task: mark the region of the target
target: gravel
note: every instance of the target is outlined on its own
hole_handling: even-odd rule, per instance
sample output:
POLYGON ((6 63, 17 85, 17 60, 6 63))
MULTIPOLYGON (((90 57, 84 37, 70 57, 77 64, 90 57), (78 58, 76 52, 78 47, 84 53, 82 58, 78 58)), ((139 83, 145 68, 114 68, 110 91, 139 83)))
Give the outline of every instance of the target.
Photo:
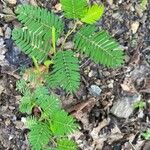
POLYGON ((89 89, 90 94, 96 97, 99 96, 100 96, 100 95, 102 91, 102 90, 99 86, 95 85, 91 85, 89 89))
POLYGON ((136 94, 128 95, 127 95, 118 100, 117 102, 113 104, 113 106, 110 111, 111 113, 120 118, 129 118, 132 113, 133 113, 134 109, 133 104, 141 100, 141 95, 134 93, 136 94))

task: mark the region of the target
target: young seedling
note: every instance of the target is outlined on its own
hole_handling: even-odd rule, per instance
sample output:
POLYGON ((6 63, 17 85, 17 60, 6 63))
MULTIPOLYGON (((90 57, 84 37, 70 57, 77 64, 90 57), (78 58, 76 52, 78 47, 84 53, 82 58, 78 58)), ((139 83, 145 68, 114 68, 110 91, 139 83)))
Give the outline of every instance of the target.
POLYGON ((60 102, 57 97, 53 95, 49 95, 49 93, 48 89, 44 86, 40 86, 35 88, 36 89, 31 89, 31 87, 29 83, 22 79, 17 82, 17 89, 24 95, 21 99, 20 108, 19 106, 21 113, 26 113, 30 115, 33 114, 32 116, 28 117, 26 123, 27 127, 31 130, 28 135, 28 138, 33 150, 46 150, 50 149, 65 150, 75 150, 77 149, 77 145, 74 141, 67 138, 67 135, 77 130, 77 125, 74 120, 73 117, 69 116, 68 113, 61 109, 60 102))
POLYGON ((63 31, 65 26, 63 20, 53 13, 46 10, 46 9, 28 5, 19 6, 16 10, 17 17, 21 22, 24 26, 21 28, 15 28, 13 31, 12 36, 17 45, 21 48, 21 50, 36 61, 36 67, 41 64, 46 64, 46 66, 52 65, 52 71, 44 77, 45 82, 52 88, 61 87, 68 92, 73 93, 77 91, 79 87, 80 83, 79 63, 78 58, 74 56, 76 52, 80 52, 85 55, 89 57, 96 62, 105 65, 105 66, 114 68, 122 65, 124 61, 124 57, 123 50, 115 40, 104 30, 99 31, 97 27, 93 24, 102 17, 102 15, 104 12, 104 6, 102 5, 93 4, 92 6, 88 6, 87 0, 60 0, 62 7, 64 11, 64 17, 70 19, 74 19, 74 27, 66 33, 64 40, 61 47, 56 47, 56 43, 60 37, 64 35, 63 31), (68 37, 72 37, 74 44, 74 48, 71 50, 65 50, 64 47, 65 44, 68 39, 68 37))
POLYGON ((148 0, 141 0, 141 7, 144 11, 145 10, 148 4, 148 0))
POLYGON ((144 138, 144 139, 149 140, 150 138, 150 130, 149 128, 146 132, 141 134, 144 138))
POLYGON ((74 119, 66 112, 60 108, 58 99, 54 96, 49 94, 48 88, 53 88, 62 87, 67 92, 74 93, 79 89, 80 81, 80 70, 78 58, 76 56, 76 52, 79 52, 84 55, 89 57, 97 63, 100 63, 107 67, 115 68, 121 66, 124 61, 124 54, 122 49, 116 40, 109 35, 107 31, 98 29, 94 24, 101 18, 104 12, 104 6, 95 4, 89 6, 87 0, 60 0, 64 14, 67 19, 74 19, 74 27, 66 33, 64 32, 65 24, 62 19, 53 13, 43 8, 27 5, 22 5, 16 8, 17 19, 23 24, 22 28, 15 28, 12 33, 12 37, 18 46, 26 54, 33 59, 34 67, 26 70, 21 80, 17 84, 17 88, 23 95, 20 105, 20 111, 33 116, 27 119, 27 125, 30 130, 28 138, 31 144, 32 149, 37 150, 76 150, 77 146, 73 141, 68 139, 67 135, 77 129, 74 119), (64 49, 65 44, 68 40, 68 38, 73 40, 74 48, 69 50, 64 49), (57 48, 56 44, 61 35, 65 37, 61 45, 57 48))
POLYGON ((144 109, 146 107, 146 103, 143 101, 137 101, 139 102, 135 102, 133 105, 134 108, 137 109, 144 109))

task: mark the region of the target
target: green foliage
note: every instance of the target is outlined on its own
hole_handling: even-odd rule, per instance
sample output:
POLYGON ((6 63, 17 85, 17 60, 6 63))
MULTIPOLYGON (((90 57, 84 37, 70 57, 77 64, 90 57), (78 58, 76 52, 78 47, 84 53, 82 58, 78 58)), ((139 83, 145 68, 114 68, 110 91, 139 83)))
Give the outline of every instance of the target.
POLYGON ((22 5, 24 6, 19 6, 16 11, 17 15, 18 13, 17 17, 24 25, 24 27, 19 29, 14 29, 12 34, 13 38, 18 46, 22 49, 23 52, 27 54, 31 57, 35 57, 39 62, 41 62, 46 59, 49 51, 50 51, 51 41, 52 32, 52 28, 55 27, 56 31, 56 40, 59 37, 63 29, 64 25, 62 21, 55 15, 54 14, 49 12, 45 9, 41 9, 41 8, 28 5, 22 5))
POLYGON ((71 18, 76 19, 84 17, 86 13, 86 8, 87 4, 86 0, 60 0, 60 1, 62 5, 62 7, 65 13, 65 17, 67 18, 71 18))
POLYGON ((16 86, 16 90, 18 90, 23 94, 27 93, 28 91, 29 93, 29 89, 27 84, 25 80, 23 79, 21 79, 17 81, 16 86))
POLYGON ((94 23, 101 18, 104 12, 104 6, 102 5, 100 6, 96 4, 94 4, 94 5, 88 8, 86 15, 82 18, 81 17, 81 21, 89 24, 93 24, 94 23))
POLYGON ((24 95, 21 99, 20 106, 19 104, 19 109, 22 113, 26 113, 31 114, 33 106, 33 104, 31 100, 31 98, 32 100, 31 95, 24 95))
POLYGON ((56 150, 76 150, 77 149, 77 145, 71 140, 65 139, 59 139, 61 140, 57 141, 58 145, 58 149, 56 150))
POLYGON ((80 31, 77 32, 75 38, 74 37, 75 48, 79 50, 80 50, 80 52, 84 53, 88 56, 92 58, 95 62, 100 63, 109 67, 116 67, 120 66, 123 62, 123 53, 118 43, 105 31, 100 31, 96 32, 97 30, 97 28, 93 25, 89 25, 81 28, 80 31))
POLYGON ((78 60, 74 55, 72 51, 58 51, 54 57, 54 63, 53 70, 51 74, 48 79, 48 83, 49 83, 51 87, 56 87, 60 86, 68 92, 74 92, 78 89, 79 85, 80 79, 79 69, 78 60))
POLYGON ((40 107, 41 108, 42 108, 43 113, 48 116, 55 114, 55 112, 60 111, 60 107, 59 100, 55 97, 51 95, 52 96, 46 95, 42 95, 41 98, 40 96, 38 100, 37 98, 37 103, 40 107))
POLYGON ((36 149, 34 150, 39 150, 44 149, 45 145, 47 145, 51 136, 50 132, 49 127, 48 125, 44 123, 38 122, 38 123, 34 125, 30 128, 31 130, 29 133, 28 138, 29 136, 29 142, 31 143, 32 147, 33 150, 36 149))
POLYGON ((99 6, 95 4, 89 7, 87 1, 88 0, 60 0, 65 14, 63 15, 67 18, 76 20, 74 27, 68 31, 60 48, 55 45, 63 32, 64 28, 64 24, 60 18, 52 13, 43 8, 27 5, 19 6, 16 11, 18 20, 23 24, 23 28, 14 29, 12 33, 13 39, 23 52, 33 59, 33 61, 35 68, 25 71, 25 80, 23 79, 17 82, 17 89, 23 94, 19 108, 21 112, 30 114, 31 116, 27 118, 26 126, 32 131, 30 131, 28 137, 33 150, 76 150, 77 147, 73 140, 68 140, 67 135, 75 131, 78 127, 75 122, 75 119, 68 115, 68 113, 61 109, 59 101, 57 97, 53 95, 49 95, 50 91, 43 85, 49 85, 50 88, 54 88, 61 87, 68 92, 73 93, 77 91, 80 83, 79 64, 78 60, 72 50, 64 50, 64 46, 70 35, 72 38, 77 29, 81 29, 75 34, 74 41, 75 45, 73 49, 80 51, 98 63, 101 63, 108 67, 116 67, 122 64, 124 59, 122 50, 117 42, 105 31, 98 31, 94 25, 89 25, 87 26, 80 22, 81 21, 88 24, 92 24, 99 20, 102 16, 104 11, 104 5, 99 6), (48 72, 52 69, 51 73, 48 72), (36 113, 35 110, 39 110, 36 113))
POLYGON ((146 102, 142 101, 139 101, 135 103, 134 102, 133 107, 136 109, 144 109, 146 106, 146 102))
POLYGON ((38 121, 35 117, 31 116, 29 117, 27 117, 25 125, 29 128, 31 129, 31 128, 37 124, 38 124, 38 121))
POLYGON ((150 138, 150 130, 149 128, 146 132, 141 134, 144 138, 144 139, 149 140, 150 138))
POLYGON ((143 10, 145 10, 148 4, 148 0, 141 0, 141 6, 143 10))
MULTIPOLYGON (((49 142, 53 143, 50 149, 58 149, 62 150, 65 148, 67 149, 67 142, 71 147, 72 145, 72 150, 76 150, 76 144, 71 140, 67 140, 67 135, 73 133, 77 128, 78 127, 75 122, 75 119, 68 115, 68 113, 61 109, 60 102, 56 96, 50 95, 49 94, 49 90, 44 86, 40 86, 33 90, 34 89, 27 88, 31 90, 28 93, 28 95, 24 95, 21 100, 22 102, 20 105, 20 110, 25 113, 32 114, 32 110, 36 107, 40 110, 40 115, 37 119, 35 116, 31 116, 26 119, 26 126, 31 130, 28 135, 28 138, 33 150, 42 150, 49 149, 48 144, 49 142), (62 139, 63 136, 66 139, 62 139)), ((20 88, 21 92, 23 88, 22 85, 27 85, 22 83, 21 81, 17 83, 18 88, 19 86, 20 88)))
MULTIPOLYGON (((16 11, 18 19, 24 24, 24 28, 14 29, 12 34, 13 38, 18 46, 27 54, 32 58, 37 69, 39 69, 38 64, 44 63, 47 68, 53 64, 53 69, 51 73, 43 75, 42 77, 52 88, 61 87, 68 92, 73 93, 77 91, 79 87, 80 78, 79 69, 78 59, 74 55, 74 54, 71 50, 67 50, 67 51, 63 49, 65 43, 67 39, 75 30, 80 23, 77 21, 74 28, 67 33, 62 45, 61 50, 58 51, 56 46, 57 40, 60 36, 62 32, 64 27, 64 23, 59 19, 59 17, 49 12, 45 9, 33 6, 27 5, 23 5, 18 7, 16 11)), ((93 25, 85 26, 83 26, 76 34, 74 38, 75 47, 73 48, 78 50, 88 56, 97 63, 101 63, 108 67, 117 67, 121 65, 124 61, 123 52, 119 45, 107 32, 102 30, 97 32, 97 28, 93 25)), ((67 18, 81 19, 81 21, 86 23, 91 24, 95 23, 98 19, 102 17, 104 10, 104 6, 95 4, 89 7, 86 0, 61 0, 62 7, 64 11, 67 18)), ((37 76, 33 75, 39 73, 39 71, 35 73, 34 71, 32 76, 35 81, 37 76)))
POLYGON ((69 114, 64 111, 59 111, 58 113, 58 111, 52 115, 52 119, 53 119, 51 126, 51 129, 54 134, 60 136, 65 134, 69 134, 74 132, 77 128, 77 125, 73 123, 76 121, 70 116, 67 115, 69 114))

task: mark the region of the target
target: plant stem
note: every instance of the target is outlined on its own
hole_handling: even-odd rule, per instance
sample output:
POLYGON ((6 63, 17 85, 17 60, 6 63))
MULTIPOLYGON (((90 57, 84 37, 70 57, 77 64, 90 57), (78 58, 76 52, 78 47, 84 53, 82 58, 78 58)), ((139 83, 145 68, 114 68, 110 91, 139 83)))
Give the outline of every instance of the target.
POLYGON ((80 24, 80 22, 78 20, 74 25, 73 29, 69 30, 66 35, 61 47, 61 49, 63 49, 66 42, 66 41, 71 34, 76 30, 78 24, 80 24))
POLYGON ((33 62, 35 67, 36 67, 37 71, 41 70, 39 68, 39 67, 38 63, 35 57, 32 57, 33 62))
POLYGON ((55 30, 56 32, 54 25, 52 28, 52 42, 53 50, 53 54, 57 53, 56 52, 56 34, 55 30))

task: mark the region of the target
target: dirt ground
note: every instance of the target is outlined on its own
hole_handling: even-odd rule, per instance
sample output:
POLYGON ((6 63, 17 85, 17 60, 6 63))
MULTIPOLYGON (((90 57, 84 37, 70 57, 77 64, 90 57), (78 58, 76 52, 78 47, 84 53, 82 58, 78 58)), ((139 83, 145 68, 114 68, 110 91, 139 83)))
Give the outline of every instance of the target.
MULTIPOLYGON (((104 16, 96 25, 106 30, 118 41, 125 51, 126 56, 124 66, 117 69, 110 69, 94 63, 88 58, 80 56, 81 82, 80 89, 76 94, 72 95, 65 93, 62 89, 58 89, 55 91, 62 101, 62 105, 64 109, 77 118, 77 120, 80 125, 80 130, 69 136, 79 144, 79 150, 150 150, 150 140, 145 140, 141 134, 150 128, 150 3, 145 10, 141 9, 139 0, 102 0, 106 8, 104 16), (145 102, 146 106, 142 109, 136 109, 132 106, 141 100, 145 102)), ((14 9, 20 4, 29 3, 27 4, 37 5, 54 11, 61 17, 62 13, 58 8, 60 3, 56 0, 1 0, 0 3, 0 150, 28 150, 30 149, 27 138, 28 129, 24 126, 23 121, 27 115, 19 112, 18 108, 21 95, 16 89, 16 82, 19 77, 19 71, 24 67, 29 67, 33 65, 31 61, 26 55, 25 56, 15 44, 11 37, 11 30, 20 24, 15 18, 14 9)), ((90 0, 91 3, 95 2, 100 3, 100 0, 90 0)), ((66 46, 70 47, 71 40, 70 42, 69 40, 66 46)), ((67 26, 71 26, 72 22, 70 21, 67 26)))

